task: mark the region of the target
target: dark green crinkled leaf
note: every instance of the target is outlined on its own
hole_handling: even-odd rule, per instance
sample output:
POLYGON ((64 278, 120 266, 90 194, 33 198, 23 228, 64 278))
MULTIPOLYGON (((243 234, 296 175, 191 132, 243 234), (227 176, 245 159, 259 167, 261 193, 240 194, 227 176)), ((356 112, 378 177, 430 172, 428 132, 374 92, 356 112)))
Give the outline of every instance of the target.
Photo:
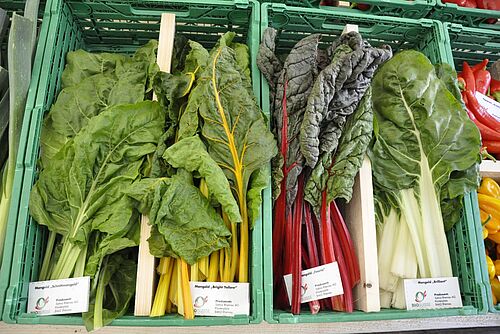
POLYGON ((175 168, 182 168, 190 172, 196 172, 205 179, 209 191, 222 206, 222 208, 227 215, 230 221, 234 223, 241 222, 241 217, 238 205, 232 194, 229 183, 222 170, 208 153, 204 144, 198 136, 194 136, 181 140, 166 150, 163 157, 167 162, 175 168))
MULTIPOLYGON (((305 159, 308 166, 313 167, 315 166, 320 154, 320 135, 322 123, 327 116, 329 105, 335 94, 335 84, 339 73, 349 55, 353 50, 346 44, 342 44, 336 49, 331 64, 326 67, 319 75, 308 98, 307 107, 305 111, 303 123, 301 123, 300 136, 300 141, 301 151, 305 159)), ((331 144, 332 148, 337 145, 331 144)))
POLYGON ((371 101, 371 91, 369 88, 360 103, 358 109, 348 119, 335 156, 335 163, 330 171, 327 186, 327 199, 329 202, 337 198, 342 198, 349 202, 352 196, 352 189, 354 185, 354 180, 363 162, 366 151, 372 138, 373 122, 373 113, 371 101))
POLYGON ((189 51, 188 38, 181 34, 177 32, 174 39, 174 43, 171 68, 171 73, 175 73, 183 71, 186 56, 189 51))
POLYGON ((148 188, 152 184, 156 184, 146 197, 147 203, 151 203, 151 207, 147 211, 150 223, 156 230, 149 240, 150 253, 156 257, 172 256, 184 258, 191 265, 199 259, 210 254, 214 251, 229 246, 228 239, 231 234, 220 216, 200 190, 185 178, 185 173, 190 177, 189 172, 174 175, 171 179, 164 179, 160 182, 145 179, 135 184, 142 189, 148 188), (139 185, 143 182, 147 182, 147 186, 139 185), (163 241, 159 238, 163 235, 163 241))
POLYGON ((308 166, 315 167, 322 153, 332 153, 336 150, 347 119, 356 109, 367 88, 369 87, 372 76, 379 65, 391 57, 392 52, 390 47, 373 48, 367 41, 363 41, 360 34, 356 32, 350 32, 340 37, 334 44, 333 58, 331 64, 321 71, 309 98, 307 107, 301 127, 300 138, 301 149, 308 166))
POLYGON ((270 97, 270 101, 274 101, 274 96, 279 76, 283 68, 283 64, 278 58, 275 53, 276 44, 277 30, 269 27, 264 31, 258 53, 257 58, 257 64, 261 72, 264 76, 269 84, 270 91, 271 95, 270 97))
MULTIPOLYGON (((283 166, 290 169, 287 175, 286 185, 287 197, 287 204, 289 208, 294 201, 297 193, 298 176, 302 172, 304 159, 300 150, 299 135, 300 130, 307 104, 307 99, 312 90, 317 74, 317 63, 318 47, 321 36, 318 33, 304 38, 296 44, 287 57, 277 82, 274 110, 274 126, 276 127, 275 134, 280 148, 282 144, 282 132, 284 117, 283 99, 286 98, 286 107, 288 123, 287 132, 287 156, 283 166), (286 87, 286 97, 285 94, 285 85, 286 87)), ((277 178, 281 174, 274 174, 275 182, 279 182, 282 180, 277 178)), ((275 164, 279 162, 282 159, 276 159, 275 164)))
POLYGON ((145 101, 137 104, 115 106, 92 118, 85 127, 56 154, 49 165, 42 171, 32 190, 30 198, 30 212, 37 222, 66 237, 68 242, 84 246, 87 242, 91 231, 96 230, 110 234, 121 232, 129 222, 133 212, 131 200, 125 193, 135 179, 139 177, 139 172, 145 156, 153 152, 163 130, 164 116, 157 102, 145 101))

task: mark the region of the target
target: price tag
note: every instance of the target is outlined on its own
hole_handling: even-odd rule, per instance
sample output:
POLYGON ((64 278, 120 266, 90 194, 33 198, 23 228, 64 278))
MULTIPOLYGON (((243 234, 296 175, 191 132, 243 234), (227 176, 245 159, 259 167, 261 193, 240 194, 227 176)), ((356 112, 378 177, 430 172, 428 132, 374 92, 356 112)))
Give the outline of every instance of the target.
POLYGON ((33 282, 29 282, 28 301, 28 306, 27 311, 30 313, 36 313, 40 315, 69 314, 87 312, 89 304, 90 276, 85 277, 33 282))
POLYGON ((484 107, 488 112, 491 115, 500 121, 500 103, 483 94, 476 92, 475 95, 480 105, 484 107))
POLYGON ((404 283, 406 303, 407 310, 429 309, 450 308, 458 308, 462 307, 458 278, 454 277, 447 278, 413 279, 405 279, 404 283))
MULTIPOLYGON (((328 264, 316 267, 302 271, 301 292, 301 303, 304 303, 343 294, 343 289, 338 264, 336 261, 328 264)), ((288 296, 291 305, 292 293, 292 273, 284 276, 285 283, 288 296)))
POLYGON ((195 315, 206 316, 224 316, 249 315, 250 304, 249 303, 249 283, 232 283, 210 282, 190 282, 192 299, 195 315))

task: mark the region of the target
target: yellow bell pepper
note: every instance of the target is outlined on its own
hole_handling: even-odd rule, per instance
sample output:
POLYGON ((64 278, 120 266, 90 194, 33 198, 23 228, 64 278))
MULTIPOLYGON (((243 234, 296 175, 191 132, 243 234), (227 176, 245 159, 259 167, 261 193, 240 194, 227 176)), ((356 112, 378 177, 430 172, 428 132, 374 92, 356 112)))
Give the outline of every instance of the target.
POLYGON ((492 260, 489 256, 486 256, 486 260, 488 273, 490 280, 494 278, 495 278, 495 266, 492 260))
POLYGON ((478 190, 478 193, 494 197, 495 198, 500 199, 500 187, 493 179, 488 177, 484 177, 478 190))
POLYGON ((488 240, 489 239, 493 241, 498 244, 500 244, 500 232, 496 232, 498 233, 489 234, 488 236, 488 240))
POLYGON ((487 238, 489 233, 487 228, 484 226, 482 226, 482 234, 483 240, 487 238))
POLYGON ((497 301, 500 300, 500 282, 497 278, 493 278, 495 279, 490 280, 490 282, 493 294, 496 297, 497 301))
POLYGON ((480 213, 481 223, 487 228, 489 233, 495 233, 499 231, 500 229, 500 217, 497 218, 483 210, 480 210, 480 213))
POLYGON ((480 206, 480 207, 483 206, 491 208, 494 212, 489 212, 491 211, 486 209, 480 208, 482 209, 488 213, 493 214, 497 214, 497 216, 500 216, 500 199, 494 198, 494 197, 478 193, 478 198, 480 206))
POLYGON ((493 305, 495 305, 499 302, 498 301, 496 297, 493 292, 493 289, 491 289, 492 291, 492 297, 493 305))
POLYGON ((500 276, 500 260, 496 260, 494 261, 495 269, 495 274, 496 276, 500 276))

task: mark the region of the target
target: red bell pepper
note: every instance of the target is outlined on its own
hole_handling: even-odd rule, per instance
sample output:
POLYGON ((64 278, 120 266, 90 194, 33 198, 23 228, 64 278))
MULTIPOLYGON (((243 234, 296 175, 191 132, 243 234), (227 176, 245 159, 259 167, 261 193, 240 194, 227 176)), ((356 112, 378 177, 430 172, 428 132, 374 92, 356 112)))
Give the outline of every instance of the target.
POLYGON ((496 0, 476 0, 478 8, 492 10, 500 10, 500 1, 496 0))
POLYGON ((499 133, 479 122, 472 112, 466 108, 466 111, 470 119, 475 123, 481 134, 482 140, 500 141, 500 133, 499 133))
POLYGON ((475 76, 479 70, 485 70, 489 61, 489 59, 484 59, 483 61, 471 67, 472 70, 475 76))
POLYGON ((487 94, 492 79, 489 71, 482 69, 475 72, 475 81, 476 89, 479 93, 483 94, 487 94))
POLYGON ((465 92, 468 102, 467 107, 481 123, 494 130, 500 133, 500 122, 495 118, 491 115, 488 112, 484 107, 480 105, 473 93, 468 90, 465 92))
POLYGON ((476 90, 475 84, 475 80, 473 72, 471 68, 468 63, 464 61, 463 64, 463 68, 462 77, 464 78, 466 85, 466 90, 470 91, 474 95, 476 90))
POLYGON ((488 153, 496 153, 494 154, 500 153, 500 141, 491 141, 483 140, 483 147, 486 147, 488 153))

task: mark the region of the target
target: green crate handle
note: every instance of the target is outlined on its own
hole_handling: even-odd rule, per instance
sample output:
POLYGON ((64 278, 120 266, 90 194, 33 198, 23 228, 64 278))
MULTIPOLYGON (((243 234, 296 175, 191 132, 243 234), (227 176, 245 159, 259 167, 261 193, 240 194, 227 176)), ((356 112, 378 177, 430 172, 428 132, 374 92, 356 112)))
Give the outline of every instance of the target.
MULTIPOLYGON (((135 8, 130 4, 130 14, 142 16, 142 15, 149 16, 153 16, 161 14, 165 10, 159 9, 149 9, 135 8)), ((236 8, 240 8, 245 9, 249 7, 249 0, 234 0, 234 4, 236 8)), ((189 10, 185 11, 168 11, 178 16, 187 17, 191 16, 189 10)), ((210 4, 219 3, 217 2, 225 3, 222 1, 211 1, 210 4)), ((108 1, 103 1, 104 5, 108 1)), ((161 2, 162 0, 158 1, 161 2)))

